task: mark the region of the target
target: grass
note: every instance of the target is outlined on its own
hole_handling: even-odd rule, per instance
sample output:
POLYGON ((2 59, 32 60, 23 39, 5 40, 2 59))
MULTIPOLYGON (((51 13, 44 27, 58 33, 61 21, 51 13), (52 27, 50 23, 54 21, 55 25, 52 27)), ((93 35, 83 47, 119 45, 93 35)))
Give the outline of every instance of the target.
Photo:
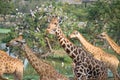
POLYGON ((11 31, 10 29, 4 29, 0 28, 0 33, 7 33, 11 31))

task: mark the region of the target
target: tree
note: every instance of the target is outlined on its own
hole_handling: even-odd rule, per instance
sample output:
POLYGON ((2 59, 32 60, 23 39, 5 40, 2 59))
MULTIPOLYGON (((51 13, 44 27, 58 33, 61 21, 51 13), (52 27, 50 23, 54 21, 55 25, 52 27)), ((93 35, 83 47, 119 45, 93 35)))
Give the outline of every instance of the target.
POLYGON ((90 25, 86 27, 86 31, 87 30, 94 34, 98 34, 104 31, 108 32, 108 34, 109 32, 111 36, 116 39, 116 40, 120 45, 120 40, 119 42, 120 36, 119 37, 120 32, 120 28, 119 24, 120 20, 120 9, 119 11, 120 7, 120 0, 98 0, 98 1, 94 3, 95 4, 89 6, 88 9, 88 19, 90 24, 88 24, 90 25))
MULTIPOLYGON (((9 38, 9 36, 13 37, 17 36, 19 33, 23 33, 25 39, 29 46, 31 46, 32 49, 38 53, 47 53, 47 52, 49 48, 47 46, 46 39, 45 39, 47 34, 46 34, 45 30, 48 24, 48 18, 53 15, 56 15, 62 18, 62 24, 60 24, 64 30, 67 30, 67 27, 70 31, 72 29, 70 28, 78 22, 75 22, 71 16, 71 15, 67 15, 67 13, 63 11, 61 7, 64 5, 62 4, 57 3, 53 2, 49 2, 51 3, 47 3, 40 6, 36 6, 33 10, 32 8, 29 13, 23 13, 18 11, 18 13, 16 13, 16 22, 17 20, 16 24, 17 26, 12 27, 12 31, 10 32, 14 35, 8 35, 9 38), (69 23, 70 25, 70 26, 68 25, 69 23), (69 16, 69 18, 67 17, 69 16)), ((53 49, 57 49, 61 47, 57 46, 60 44, 56 41, 56 37, 55 37, 51 35, 49 35, 50 39, 50 43, 53 49)))
POLYGON ((13 3, 9 0, 0 0, 0 14, 3 15, 4 20, 6 20, 5 16, 8 14, 10 14, 14 11, 14 7, 13 3))

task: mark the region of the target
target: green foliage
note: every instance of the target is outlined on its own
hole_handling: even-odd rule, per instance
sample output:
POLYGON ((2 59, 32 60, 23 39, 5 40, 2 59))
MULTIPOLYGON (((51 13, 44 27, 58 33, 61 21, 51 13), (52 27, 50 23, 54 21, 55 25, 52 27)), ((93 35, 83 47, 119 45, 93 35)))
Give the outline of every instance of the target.
MULTIPOLYGON (((44 53, 44 51, 48 50, 48 49, 45 38, 47 36, 45 35, 49 36, 50 43, 53 49, 57 49, 61 48, 59 43, 56 37, 52 35, 50 35, 46 34, 45 30, 48 24, 47 20, 50 16, 55 15, 62 17, 62 24, 60 24, 61 27, 63 31, 67 37, 70 35, 73 30, 77 30, 86 36, 87 39, 91 41, 89 42, 94 42, 94 40, 95 36, 104 31, 112 32, 111 33, 110 35, 114 36, 114 39, 115 37, 117 42, 119 40, 119 36, 118 36, 120 32, 119 21, 119 0, 109 1, 100 0, 96 2, 86 7, 86 8, 81 5, 77 5, 64 3, 64 4, 60 2, 48 2, 44 4, 37 6, 33 9, 31 9, 32 11, 33 12, 25 13, 20 12, 16 13, 16 21, 18 21, 18 22, 17 26, 13 27, 12 34, 17 35, 21 32, 22 32, 29 46, 31 46, 31 48, 37 47, 38 49, 42 49, 44 53), (78 27, 78 23, 81 21, 88 21, 86 27, 80 28, 78 27), (105 24, 107 24, 107 27, 104 27, 105 24), (116 14, 113 14, 114 13, 116 14)), ((71 39, 71 41, 78 45, 79 45, 79 41, 74 39, 71 39)))
POLYGON ((74 18, 75 18, 80 21, 81 20, 85 20, 87 13, 86 9, 82 7, 81 6, 81 5, 67 4, 67 3, 63 6, 63 10, 67 13, 71 14, 73 19, 74 18))
POLYGON ((10 33, 6 34, 7 35, 3 38, 2 38, 1 42, 5 43, 9 41, 14 38, 14 33, 8 32, 10 33))
MULTIPOLYGON (((7 34, 3 40, 2 38, 2 42, 7 42, 16 37, 20 34, 18 33, 23 33, 23 35, 26 40, 26 41, 31 48, 37 48, 38 50, 37 52, 39 53, 41 49, 45 54, 47 50, 48 52, 48 47, 46 44, 46 39, 45 41, 46 36, 49 37, 50 43, 53 49, 59 49, 61 48, 59 43, 57 39, 54 35, 50 35, 46 34, 46 30, 48 23, 47 21, 50 16, 55 15, 60 16, 62 19, 62 24, 60 24, 61 27, 63 31, 67 37, 70 35, 73 30, 77 30, 84 35, 86 39, 87 38, 88 41, 93 42, 94 42, 94 40, 95 36, 104 31, 108 32, 115 40, 116 38, 117 43, 120 43, 120 35, 119 37, 120 32, 120 28, 119 24, 120 20, 120 0, 108 0, 110 1, 104 0, 99 0, 96 2, 85 7, 82 7, 82 5, 77 5, 65 3, 64 4, 60 2, 51 1, 41 5, 41 4, 34 2, 34 0, 28 0, 29 2, 29 4, 22 6, 21 5, 17 6, 18 3, 19 5, 19 0, 14 0, 16 1, 15 4, 19 10, 18 11, 15 16, 15 20, 17 24, 17 26, 11 27, 11 33, 7 34), (81 21, 87 21, 87 26, 85 27, 78 27, 78 23, 81 21), (29 10, 30 8, 32 11, 31 13, 29 10), (103 26, 106 24, 107 27, 103 26), (36 6, 34 5, 39 4, 36 6)), ((69 76, 72 74, 72 69, 70 64, 72 61, 68 56, 58 57, 58 55, 56 56, 51 56, 48 58, 47 59, 53 66, 52 62, 53 61, 55 61, 56 65, 54 65, 54 66, 59 72, 69 76), (65 62, 65 66, 63 67, 61 67, 61 62, 65 62)), ((25 80, 33 78, 32 74, 33 75, 35 76, 34 79, 37 80, 38 78, 39 77, 34 75, 36 75, 36 73, 33 68, 29 65, 26 71, 25 72, 25 80)), ((0 14, 2 14, 5 12, 5 14, 11 13, 12 9, 11 3, 9 3, 10 5, 10 9, 8 10, 9 4, 7 7, 8 12, 7 12, 4 11, 6 7, 7 2, 3 2, 3 0, 0 1, 0 6, 1 6, 5 6, 3 8, 1 7, 0 8, 1 13, 0 14)), ((79 41, 74 39, 70 39, 74 44, 79 46, 79 41)), ((14 51, 20 50, 18 49, 14 49, 14 51)), ((101 46, 103 44, 99 42, 101 46)), ((40 1, 42 0, 38 0, 40 1)))
MULTIPOLYGON (((13 28, 12 34, 17 35, 21 32, 24 34, 24 37, 28 43, 33 49, 35 45, 36 46, 41 49, 47 50, 45 38, 47 34, 46 34, 45 30, 48 24, 47 19, 52 15, 57 15, 61 17, 62 17, 62 24, 60 24, 61 27, 66 36, 68 37, 70 33, 74 30, 78 30, 79 31, 86 36, 87 39, 94 42, 94 40, 95 36, 104 31, 109 32, 112 37, 116 39, 117 43, 119 43, 120 35, 119 37, 120 32, 119 21, 119 11, 120 5, 119 7, 120 1, 118 0, 113 0, 115 1, 109 0, 111 1, 98 0, 98 1, 86 7, 86 8, 81 5, 77 5, 65 3, 57 2, 53 1, 45 3, 46 4, 39 5, 35 7, 31 8, 32 12, 24 13, 20 12, 16 13, 16 17, 18 17, 14 20, 18 21, 17 26, 11 28, 13 28), (80 28, 78 27, 78 23, 81 21, 88 21, 86 27, 80 28), (106 24, 107 27, 103 26, 106 24)), ((52 35, 49 35, 50 45, 51 43, 52 48, 57 49, 61 48, 60 47, 56 37, 52 35)), ((72 40, 74 42, 78 45, 78 41, 72 40)), ((35 2, 33 1, 31 0, 31 2, 35 2)))
MULTIPOLYGON (((46 50, 46 43, 45 38, 47 34, 46 34, 45 30, 48 24, 48 22, 47 21, 50 16, 55 15, 62 17, 63 23, 60 25, 63 27, 61 27, 64 31, 65 33, 67 29, 68 30, 71 30, 71 32, 75 27, 76 29, 77 23, 78 25, 77 17, 72 14, 68 14, 65 9, 61 8, 66 6, 66 4, 52 2, 48 3, 47 3, 40 6, 36 6, 36 8, 30 11, 32 12, 28 13, 24 13, 18 12, 16 16, 17 16, 16 20, 20 22, 15 26, 13 31, 15 31, 15 34, 19 35, 17 34, 21 32, 23 33, 25 38, 29 45, 33 47, 36 46, 39 48, 41 48, 45 50, 46 50), (72 30, 70 29, 72 28, 72 30)), ((59 49, 60 47, 56 37, 54 36, 49 35, 50 39, 50 42, 53 48, 55 49, 59 49)), ((67 35, 70 34, 67 30, 66 36, 67 35)), ((71 7, 71 5, 67 5, 70 7, 71 7)), ((72 7, 75 8, 75 6, 72 7)))
POLYGON ((39 76, 33 75, 27 75, 29 76, 25 76, 23 80, 39 80, 39 76))
POLYGON ((119 40, 120 38, 118 35, 120 34, 120 29, 119 24, 120 18, 119 14, 120 12, 119 8, 120 10, 120 0, 112 0, 108 1, 104 0, 98 0, 98 1, 94 3, 95 4, 89 6, 88 8, 87 6, 88 12, 88 17, 89 23, 88 21, 88 26, 85 28, 87 32, 94 34, 92 35, 94 36, 104 31, 110 33, 109 35, 112 35, 113 39, 114 37, 119 44, 120 42, 119 40))
POLYGON ((28 63, 27 67, 24 72, 26 74, 23 76, 32 75, 37 75, 37 73, 31 65, 31 64, 28 63))
POLYGON ((8 1, 0 0, 0 14, 6 15, 12 13, 13 13, 14 9, 14 7, 13 3, 12 3, 8 1))

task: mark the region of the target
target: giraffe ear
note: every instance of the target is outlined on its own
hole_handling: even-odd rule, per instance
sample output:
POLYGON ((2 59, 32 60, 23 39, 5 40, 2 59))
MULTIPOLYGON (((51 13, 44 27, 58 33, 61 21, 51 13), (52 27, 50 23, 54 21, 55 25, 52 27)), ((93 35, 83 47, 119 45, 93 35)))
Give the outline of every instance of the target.
POLYGON ((25 39, 24 39, 20 41, 23 43, 26 43, 25 39))
POLYGON ((76 35, 77 34, 80 32, 76 31, 76 35))
POLYGON ((52 15, 48 15, 47 20, 49 23, 51 21, 52 15))
POLYGON ((63 23, 63 18, 62 17, 58 17, 58 21, 60 25, 61 24, 63 23))

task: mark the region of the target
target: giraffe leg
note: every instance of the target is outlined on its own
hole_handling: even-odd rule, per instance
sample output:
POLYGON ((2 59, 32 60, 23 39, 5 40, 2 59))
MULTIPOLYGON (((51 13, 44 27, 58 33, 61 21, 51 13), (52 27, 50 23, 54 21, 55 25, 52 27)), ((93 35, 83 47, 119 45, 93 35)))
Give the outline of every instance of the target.
POLYGON ((120 76, 117 71, 114 73, 113 72, 114 80, 120 80, 120 76))
POLYGON ((117 71, 117 69, 112 69, 114 70, 111 70, 113 74, 114 80, 120 80, 120 77, 117 71))
POLYGON ((23 74, 19 72, 19 73, 17 72, 16 74, 15 72, 14 79, 15 80, 22 80, 23 76, 23 74))
POLYGON ((18 70, 17 68, 14 74, 14 80, 22 80, 23 78, 23 68, 20 69, 19 67, 18 70))
POLYGON ((107 78, 107 75, 103 74, 102 77, 97 78, 99 79, 93 79, 96 80, 107 80, 108 76, 107 78))

